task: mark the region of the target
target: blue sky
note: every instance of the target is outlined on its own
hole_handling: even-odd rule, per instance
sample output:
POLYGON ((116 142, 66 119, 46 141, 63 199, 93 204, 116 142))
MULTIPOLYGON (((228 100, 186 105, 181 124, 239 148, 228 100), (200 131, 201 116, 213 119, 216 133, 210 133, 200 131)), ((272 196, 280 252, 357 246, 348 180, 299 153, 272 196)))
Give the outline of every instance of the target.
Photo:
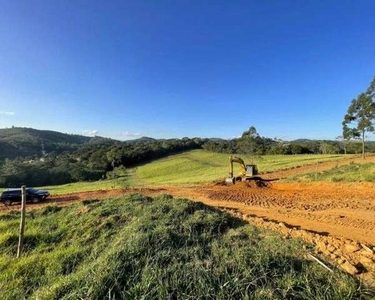
POLYGON ((0 0, 0 127, 21 126, 55 130, 71 133, 97 134, 122 139, 134 138, 141 135, 159 138, 170 137, 236 137, 253 124, 263 136, 286 139, 307 138, 334 138, 341 133, 341 121, 351 100, 367 88, 375 73, 375 33, 374 1, 192 1, 27 1, 0 0))

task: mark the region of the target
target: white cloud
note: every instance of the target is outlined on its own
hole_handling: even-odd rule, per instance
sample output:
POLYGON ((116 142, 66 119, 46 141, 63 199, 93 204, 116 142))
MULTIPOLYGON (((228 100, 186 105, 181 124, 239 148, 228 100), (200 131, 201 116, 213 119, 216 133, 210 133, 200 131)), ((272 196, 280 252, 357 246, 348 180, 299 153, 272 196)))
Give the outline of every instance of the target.
POLYGON ((92 136, 98 135, 99 133, 99 131, 97 130, 84 130, 81 132, 85 135, 92 136))
POLYGON ((15 115, 15 113, 10 111, 0 111, 0 115, 4 115, 11 116, 15 115))
POLYGON ((126 132, 122 132, 121 135, 121 136, 126 137, 141 137, 142 135, 143 134, 138 132, 134 132, 124 131, 126 132))

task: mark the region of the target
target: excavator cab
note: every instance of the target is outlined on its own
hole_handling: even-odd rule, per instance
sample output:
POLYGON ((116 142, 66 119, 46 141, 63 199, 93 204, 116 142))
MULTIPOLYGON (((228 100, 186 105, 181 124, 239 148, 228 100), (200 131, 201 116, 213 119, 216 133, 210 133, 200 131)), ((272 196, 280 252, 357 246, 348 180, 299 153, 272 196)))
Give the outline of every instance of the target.
POLYGON ((251 177, 258 174, 258 170, 256 165, 252 164, 248 164, 247 166, 246 164, 246 177, 251 177))

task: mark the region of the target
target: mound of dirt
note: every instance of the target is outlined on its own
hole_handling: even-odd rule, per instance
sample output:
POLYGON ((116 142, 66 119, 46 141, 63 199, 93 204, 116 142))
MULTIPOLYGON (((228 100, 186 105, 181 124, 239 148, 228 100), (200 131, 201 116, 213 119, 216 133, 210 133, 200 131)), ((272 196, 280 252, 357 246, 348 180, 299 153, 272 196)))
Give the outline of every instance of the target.
POLYGON ((255 180, 251 180, 244 182, 239 183, 241 184, 245 184, 246 187, 251 188, 270 188, 272 187, 272 183, 270 181, 266 181, 262 179, 253 179, 255 180))
MULTIPOLYGON (((264 180, 260 178, 258 179, 256 179, 248 180, 244 182, 236 182, 235 186, 239 187, 256 188, 270 188, 272 187, 272 183, 268 180, 264 180)), ((214 186, 227 186, 226 182, 225 184, 225 179, 221 180, 215 181, 211 184, 214 186)))

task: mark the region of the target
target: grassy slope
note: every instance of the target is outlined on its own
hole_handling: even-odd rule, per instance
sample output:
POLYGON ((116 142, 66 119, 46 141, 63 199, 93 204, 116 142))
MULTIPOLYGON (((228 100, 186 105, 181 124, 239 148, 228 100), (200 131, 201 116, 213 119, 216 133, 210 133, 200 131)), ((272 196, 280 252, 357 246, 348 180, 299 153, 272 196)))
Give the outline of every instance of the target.
POLYGON ((16 252, 19 214, 15 212, 0 216, 0 283, 1 299, 20 299, 25 297, 33 299, 230 299, 348 299, 371 298, 370 291, 366 291, 355 279, 337 270, 332 274, 314 262, 304 260, 305 249, 299 240, 284 240, 279 235, 247 225, 223 212, 198 203, 172 198, 166 195, 153 199, 138 194, 109 200, 85 202, 62 208, 48 207, 28 214, 26 222, 25 255, 20 259, 15 258, 16 252))
MULTIPOLYGON (((228 154, 213 153, 202 150, 195 150, 172 156, 163 159, 157 160, 148 164, 138 167, 136 173, 141 182, 145 184, 181 184, 209 182, 226 177, 229 171, 228 154)), ((261 158, 257 157, 254 159, 254 163, 257 164, 260 172, 271 171, 288 168, 324 161, 341 159, 344 155, 268 155, 261 158)), ((251 156, 240 155, 246 163, 251 163, 251 156)), ((238 167, 235 163, 235 172, 238 172, 238 167)))
MULTIPOLYGON (((180 184, 205 183, 224 178, 228 173, 228 154, 215 153, 202 150, 193 150, 165 158, 156 160, 150 163, 137 167, 136 170, 129 170, 127 176, 116 180, 105 180, 93 182, 81 182, 55 186, 42 187, 55 195, 77 192, 91 191, 96 190, 105 190, 130 186, 169 184, 180 184)), ((344 157, 341 155, 268 155, 261 158, 257 157, 253 160, 258 166, 261 172, 277 170, 315 163, 320 161, 337 160, 344 157)), ((241 155, 247 164, 251 162, 251 156, 241 155)), ((235 172, 239 172, 238 165, 234 164, 235 172)))
POLYGON ((344 182, 356 182, 360 181, 367 182, 375 182, 375 163, 365 163, 363 164, 352 164, 338 167, 316 174, 309 174, 301 176, 294 177, 289 179, 288 181, 315 181, 344 182))

